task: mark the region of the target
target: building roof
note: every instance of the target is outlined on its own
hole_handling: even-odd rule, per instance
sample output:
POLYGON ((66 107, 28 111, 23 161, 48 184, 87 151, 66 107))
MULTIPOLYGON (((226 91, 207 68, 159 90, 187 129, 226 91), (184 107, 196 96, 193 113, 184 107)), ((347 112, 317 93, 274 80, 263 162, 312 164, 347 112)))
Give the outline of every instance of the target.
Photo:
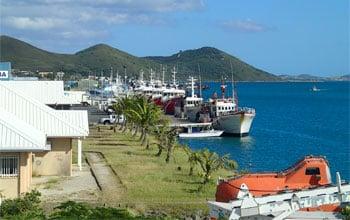
POLYGON ((64 93, 64 85, 63 81, 34 81, 36 80, 30 81, 17 81, 13 80, 11 81, 1 81, 0 83, 5 85, 12 90, 22 93, 31 97, 37 100, 42 103, 46 104, 55 105, 53 104, 63 105, 80 104, 74 100, 67 97, 64 93))
POLYGON ((9 113, 0 108, 0 152, 15 151, 37 151, 50 150, 50 147, 46 147, 46 135, 41 131, 29 125, 12 114, 9 113))
POLYGON ((85 136, 88 136, 89 132, 88 114, 86 110, 58 110, 55 112, 59 114, 71 123, 84 130, 85 132, 85 136))
POLYGON ((84 137, 88 135, 88 131, 86 131, 88 124, 82 124, 87 122, 87 114, 79 111, 81 113, 76 112, 69 113, 64 113, 66 117, 63 117, 63 113, 59 113, 59 110, 55 110, 51 108, 39 101, 25 94, 13 89, 4 83, 0 83, 0 106, 6 111, 11 113, 21 120, 35 128, 45 133, 49 137, 84 137), (80 114, 79 118, 80 123, 76 124, 72 123, 72 118, 80 114), (86 120, 81 118, 86 117, 86 120))

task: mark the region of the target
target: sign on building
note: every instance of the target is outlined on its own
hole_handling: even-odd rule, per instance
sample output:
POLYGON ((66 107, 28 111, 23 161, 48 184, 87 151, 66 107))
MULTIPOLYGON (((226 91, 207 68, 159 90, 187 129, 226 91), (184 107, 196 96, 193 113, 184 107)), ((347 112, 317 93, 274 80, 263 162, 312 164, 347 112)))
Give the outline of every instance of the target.
POLYGON ((9 71, 0 70, 0 79, 8 79, 9 77, 9 71))
POLYGON ((11 76, 11 63, 9 62, 0 62, 0 80, 9 80, 11 76))

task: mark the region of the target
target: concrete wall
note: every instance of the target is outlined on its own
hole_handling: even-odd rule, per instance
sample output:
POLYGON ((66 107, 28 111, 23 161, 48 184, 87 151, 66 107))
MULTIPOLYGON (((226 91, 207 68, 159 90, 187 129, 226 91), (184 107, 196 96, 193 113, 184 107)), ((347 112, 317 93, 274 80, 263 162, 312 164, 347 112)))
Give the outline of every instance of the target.
POLYGON ((33 176, 47 175, 70 176, 72 172, 72 138, 51 138, 47 140, 51 142, 51 151, 44 152, 34 153, 33 168, 33 176))
POLYGON ((32 180, 32 174, 31 176, 32 166, 31 153, 25 152, 17 153, 13 152, 15 153, 0 153, 0 156, 4 155, 8 155, 19 156, 19 175, 16 177, 0 177, 0 192, 3 197, 8 198, 14 198, 18 196, 19 194, 24 193, 28 191, 32 180))

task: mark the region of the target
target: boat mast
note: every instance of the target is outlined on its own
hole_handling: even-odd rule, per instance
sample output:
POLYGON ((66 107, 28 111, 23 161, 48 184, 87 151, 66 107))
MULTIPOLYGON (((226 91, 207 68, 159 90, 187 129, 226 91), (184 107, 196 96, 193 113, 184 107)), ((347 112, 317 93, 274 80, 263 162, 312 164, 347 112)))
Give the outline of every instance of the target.
POLYGON ((153 85, 153 70, 151 67, 150 72, 150 84, 153 85))
POLYGON ((164 80, 165 72, 165 68, 163 65, 162 70, 162 87, 164 84, 164 80))
POLYGON ((201 76, 200 70, 200 66, 198 63, 198 67, 199 79, 199 97, 202 98, 202 91, 201 76))
POLYGON ((173 72, 173 84, 175 88, 177 88, 176 83, 176 72, 177 74, 176 69, 174 65, 173 69, 172 74, 173 72))
POLYGON ((232 63, 230 60, 231 71, 231 75, 232 91, 232 99, 233 99, 236 106, 235 105, 235 109, 238 109, 238 100, 236 88, 236 84, 233 78, 233 68, 232 63))
POLYGON ((144 72, 142 68, 140 71, 140 81, 142 84, 144 80, 143 76, 144 72))
POLYGON ((191 75, 191 97, 194 98, 194 79, 191 75))
POLYGON ((113 68, 111 65, 110 72, 110 82, 112 85, 113 79, 113 68))

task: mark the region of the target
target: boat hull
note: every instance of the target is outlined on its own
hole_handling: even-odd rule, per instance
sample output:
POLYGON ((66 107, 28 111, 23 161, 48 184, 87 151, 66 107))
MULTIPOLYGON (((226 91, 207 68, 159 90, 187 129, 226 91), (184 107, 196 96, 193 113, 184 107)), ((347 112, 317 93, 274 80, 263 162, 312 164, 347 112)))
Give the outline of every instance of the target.
POLYGON ((179 136, 181 138, 197 138, 214 137, 220 137, 223 133, 223 131, 211 131, 209 132, 205 132, 189 133, 180 133, 179 136))
POLYGON ((220 130, 224 130, 224 135, 237 136, 245 136, 249 135, 251 125, 255 116, 255 113, 239 112, 233 114, 225 115, 219 117, 214 120, 213 125, 214 129, 220 130))

